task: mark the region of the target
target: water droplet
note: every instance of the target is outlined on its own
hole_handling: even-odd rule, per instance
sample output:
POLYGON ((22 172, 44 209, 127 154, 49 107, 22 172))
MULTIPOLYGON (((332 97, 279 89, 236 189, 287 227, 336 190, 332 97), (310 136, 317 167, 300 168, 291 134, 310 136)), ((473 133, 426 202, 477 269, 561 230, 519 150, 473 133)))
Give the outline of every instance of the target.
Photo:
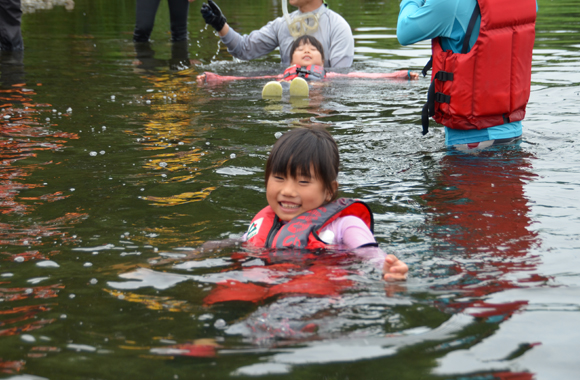
POLYGON ((88 282, 92 285, 94 285, 98 283, 98 280, 95 278, 93 278, 88 282))
POLYGON ((62 319, 66 319, 67 317, 67 315, 65 314, 63 314, 59 317, 62 319))
POLYGON ((276 139, 278 139, 283 135, 282 132, 276 132, 274 136, 275 136, 276 139))
POLYGON ((35 337, 31 335, 27 334, 22 334, 20 338, 24 341, 27 342, 32 343, 36 341, 35 337))
POLYGON ((214 324, 214 328, 215 327, 219 329, 223 329, 227 326, 226 322, 222 319, 218 319, 214 324))
POLYGON ((49 260, 45 260, 36 263, 36 266, 46 268, 56 268, 60 267, 56 262, 49 260))
POLYGON ((24 262, 25 260, 25 258, 20 256, 19 257, 15 257, 14 260, 16 262, 24 262))
POLYGON ((91 267, 93 264, 89 262, 87 262, 82 265, 85 267, 91 267))
POLYGON ((73 192, 75 191, 75 188, 70 188, 70 191, 73 192))
POLYGON ((151 104, 151 100, 146 100, 145 104, 146 103, 147 104, 151 104))
POLYGON ((115 100, 116 96, 115 98, 115 95, 111 95, 111 100, 115 100))
POLYGON ((161 167, 167 167, 168 164, 165 162, 160 162, 158 165, 161 167))
POLYGON ((235 153, 231 153, 233 154, 230 154, 230 158, 232 159, 236 158, 236 154, 235 153))
POLYGON ((73 299, 77 296, 74 294, 70 294, 69 297, 71 299, 73 299))
POLYGON ((102 155, 106 154, 105 153, 104 149, 103 151, 102 149, 99 153, 102 155))
POLYGON ((93 156, 97 156, 98 153, 95 151, 91 151, 89 154, 89 155, 95 157, 93 156))
POLYGON ((72 112, 72 108, 70 107, 66 109, 68 110, 65 112, 70 113, 72 112))
POLYGON ((107 129, 106 126, 102 126, 102 130, 106 130, 107 129))

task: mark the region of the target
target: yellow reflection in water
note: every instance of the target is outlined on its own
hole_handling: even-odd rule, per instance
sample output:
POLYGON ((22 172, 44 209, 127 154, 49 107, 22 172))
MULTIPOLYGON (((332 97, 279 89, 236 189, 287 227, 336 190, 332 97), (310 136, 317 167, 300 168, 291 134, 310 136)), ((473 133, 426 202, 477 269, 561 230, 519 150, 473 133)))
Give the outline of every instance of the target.
POLYGON ((161 206, 165 207, 170 206, 176 206, 199 201, 203 200, 209 196, 212 191, 216 189, 215 187, 209 187, 197 192, 188 192, 167 197, 162 197, 146 196, 142 198, 152 202, 151 204, 157 206, 161 206))
POLYGON ((123 292, 114 290, 104 289, 104 291, 117 298, 122 297, 123 300, 130 302, 142 304, 149 309, 154 310, 163 310, 173 312, 182 312, 190 310, 191 306, 186 301, 174 300, 169 297, 165 297, 146 295, 141 295, 130 292, 123 292))

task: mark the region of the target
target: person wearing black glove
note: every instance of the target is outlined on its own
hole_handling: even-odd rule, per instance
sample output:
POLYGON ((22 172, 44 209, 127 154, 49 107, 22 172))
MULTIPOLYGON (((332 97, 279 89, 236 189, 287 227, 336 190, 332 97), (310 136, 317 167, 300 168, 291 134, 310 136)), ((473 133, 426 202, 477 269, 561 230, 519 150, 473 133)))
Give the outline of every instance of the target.
MULTIPOLYGON (((223 44, 228 48, 228 52, 234 57, 244 60, 250 60, 266 55, 279 48, 281 64, 286 67, 290 65, 290 49, 296 38, 291 34, 288 23, 284 17, 277 18, 261 28, 246 35, 241 35, 229 26, 224 15, 216 3, 212 0, 208 0, 202 6, 200 11, 206 23, 215 28, 223 44)), ((354 56, 354 40, 350 26, 342 16, 327 7, 326 3, 322 0, 289 0, 288 3, 298 9, 289 15, 290 20, 297 20, 304 28, 308 27, 308 34, 314 37, 319 41, 326 52, 324 66, 336 68, 351 67, 354 56)))
POLYGON ((203 3, 201 9, 201 13, 206 23, 212 26, 219 34, 223 30, 226 23, 226 18, 221 11, 221 10, 214 1, 208 0, 208 3, 203 3))
MULTIPOLYGON (((161 0, 136 0, 136 23, 133 38, 134 42, 148 42, 153 29, 156 13, 161 0)), ((170 15, 171 34, 173 42, 186 41, 188 36, 187 27, 187 20, 189 5, 193 0, 168 0, 170 15)))

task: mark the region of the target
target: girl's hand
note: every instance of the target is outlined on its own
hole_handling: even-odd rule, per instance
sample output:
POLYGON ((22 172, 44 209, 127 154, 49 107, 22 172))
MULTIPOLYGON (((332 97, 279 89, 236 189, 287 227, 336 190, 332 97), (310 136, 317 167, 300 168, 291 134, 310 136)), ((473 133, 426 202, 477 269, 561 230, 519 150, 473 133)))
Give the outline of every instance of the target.
POLYGON ((408 267, 405 263, 400 260, 395 256, 390 254, 385 257, 383 268, 383 279, 388 281, 399 280, 406 280, 407 277, 408 267))
POLYGON ((196 78, 197 83, 201 85, 205 83, 206 79, 206 74, 204 73, 205 74, 198 75, 196 78))

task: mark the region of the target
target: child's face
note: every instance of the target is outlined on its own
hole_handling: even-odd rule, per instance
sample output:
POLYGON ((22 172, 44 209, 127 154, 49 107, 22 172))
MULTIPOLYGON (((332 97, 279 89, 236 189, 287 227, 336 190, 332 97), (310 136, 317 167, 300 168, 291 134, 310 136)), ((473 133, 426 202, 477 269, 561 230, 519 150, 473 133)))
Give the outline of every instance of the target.
POLYGON ((296 48, 292 56, 292 64, 298 65, 302 67, 314 64, 314 65, 323 66, 322 55, 311 43, 305 42, 296 48))
MULTIPOLYGON (((326 190, 322 181, 316 178, 303 176, 298 173, 297 177, 293 178, 289 175, 271 174, 267 182, 266 193, 268 203, 278 217, 283 221, 289 221, 295 217, 305 212, 319 207, 326 203, 332 199, 332 195, 326 190)), ((313 168, 311 168, 311 173, 314 173, 313 168)))

